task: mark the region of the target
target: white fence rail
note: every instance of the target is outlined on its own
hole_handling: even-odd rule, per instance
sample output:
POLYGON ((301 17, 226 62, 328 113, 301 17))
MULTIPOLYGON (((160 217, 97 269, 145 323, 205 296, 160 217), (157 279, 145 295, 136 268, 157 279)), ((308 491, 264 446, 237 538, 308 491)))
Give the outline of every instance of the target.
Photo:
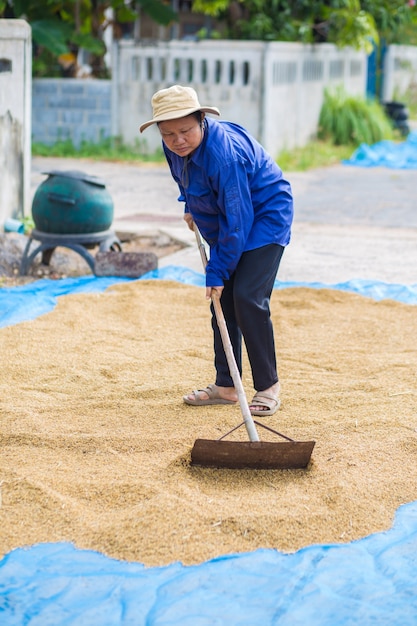
MULTIPOLYGON (((274 157, 281 149, 304 145, 316 132, 325 89, 342 85, 349 94, 366 96, 367 58, 365 54, 348 49, 341 50, 330 44, 311 45, 275 42, 267 43, 255 41, 224 41, 182 42, 178 41, 160 42, 151 46, 142 46, 129 41, 122 41, 114 48, 113 71, 113 117, 112 134, 122 137, 126 143, 133 143, 139 136, 138 125, 151 117, 151 97, 155 91, 176 83, 193 86, 197 91, 202 104, 218 106, 222 117, 236 122, 247 128, 274 157)), ((152 151, 161 144, 158 130, 152 127, 141 137, 152 151)))

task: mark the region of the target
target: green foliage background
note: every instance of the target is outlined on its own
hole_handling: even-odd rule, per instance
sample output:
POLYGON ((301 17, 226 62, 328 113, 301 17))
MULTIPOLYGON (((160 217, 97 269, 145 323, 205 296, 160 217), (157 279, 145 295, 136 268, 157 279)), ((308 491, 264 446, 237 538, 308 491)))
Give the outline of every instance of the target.
MULTIPOLYGON (((371 52, 373 45, 382 41, 390 43, 417 44, 417 10, 414 0, 193 0, 191 10, 214 17, 224 25, 223 33, 210 32, 206 29, 201 29, 201 35, 243 40, 294 41, 309 43, 330 42, 342 47, 347 46, 371 52)), ((47 75, 48 70, 54 75, 61 70, 56 60, 58 56, 76 52, 81 47, 93 55, 93 76, 103 77, 105 48, 103 34, 108 25, 132 22, 145 12, 155 22, 166 26, 178 20, 178 14, 173 10, 169 0, 0 0, 0 17, 25 19, 31 24, 34 44, 34 75, 47 75), (109 22, 106 12, 110 7, 114 14, 113 22, 109 22)))

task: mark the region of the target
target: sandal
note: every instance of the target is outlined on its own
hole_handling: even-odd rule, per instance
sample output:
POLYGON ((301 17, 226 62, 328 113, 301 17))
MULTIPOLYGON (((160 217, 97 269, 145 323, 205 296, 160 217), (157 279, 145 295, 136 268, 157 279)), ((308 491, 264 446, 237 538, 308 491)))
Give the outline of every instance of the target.
POLYGON ((253 398, 250 404, 250 410, 251 414, 255 416, 268 416, 272 415, 279 409, 280 405, 280 398, 271 394, 263 392, 257 392, 253 398), (263 410, 256 410, 251 408, 253 406, 260 406, 267 407, 263 410))
POLYGON ((194 396, 193 400, 188 397, 188 395, 184 396, 183 397, 184 402, 189 405, 198 406, 214 405, 218 404, 223 405, 233 405, 237 402, 230 400, 224 399, 220 397, 217 386, 214 384, 210 384, 204 389, 196 390, 191 392, 194 396), (208 398, 201 398, 201 392, 207 394, 208 398))

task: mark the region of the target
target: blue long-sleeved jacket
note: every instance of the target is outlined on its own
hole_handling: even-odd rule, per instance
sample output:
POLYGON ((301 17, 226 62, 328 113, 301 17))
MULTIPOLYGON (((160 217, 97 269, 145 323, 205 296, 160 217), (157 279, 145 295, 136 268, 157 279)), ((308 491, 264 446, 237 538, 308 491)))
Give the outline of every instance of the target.
POLYGON ((163 144, 164 151, 173 177, 180 189, 179 201, 185 202, 185 211, 190 212, 202 235, 210 247, 210 257, 206 270, 206 284, 211 287, 220 286, 229 278, 235 269, 243 252, 274 243, 285 246, 289 243, 293 216, 293 203, 291 186, 283 177, 282 171, 260 144, 241 127, 234 123, 206 118, 203 141, 189 159, 176 155, 163 144))

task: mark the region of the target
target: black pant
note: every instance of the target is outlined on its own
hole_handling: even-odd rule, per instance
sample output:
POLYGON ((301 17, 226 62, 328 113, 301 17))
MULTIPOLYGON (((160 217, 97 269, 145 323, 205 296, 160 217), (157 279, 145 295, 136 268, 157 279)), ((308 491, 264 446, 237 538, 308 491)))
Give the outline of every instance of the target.
MULTIPOLYGON (((284 248, 277 244, 270 244, 254 250, 243 253, 235 271, 229 280, 224 282, 224 289, 220 300, 239 372, 242 373, 242 334, 244 339, 252 372, 254 389, 261 392, 278 382, 273 325, 270 318, 270 298, 284 248)), ((213 308, 211 305, 214 343, 216 378, 216 385, 226 387, 234 387, 213 308)))

